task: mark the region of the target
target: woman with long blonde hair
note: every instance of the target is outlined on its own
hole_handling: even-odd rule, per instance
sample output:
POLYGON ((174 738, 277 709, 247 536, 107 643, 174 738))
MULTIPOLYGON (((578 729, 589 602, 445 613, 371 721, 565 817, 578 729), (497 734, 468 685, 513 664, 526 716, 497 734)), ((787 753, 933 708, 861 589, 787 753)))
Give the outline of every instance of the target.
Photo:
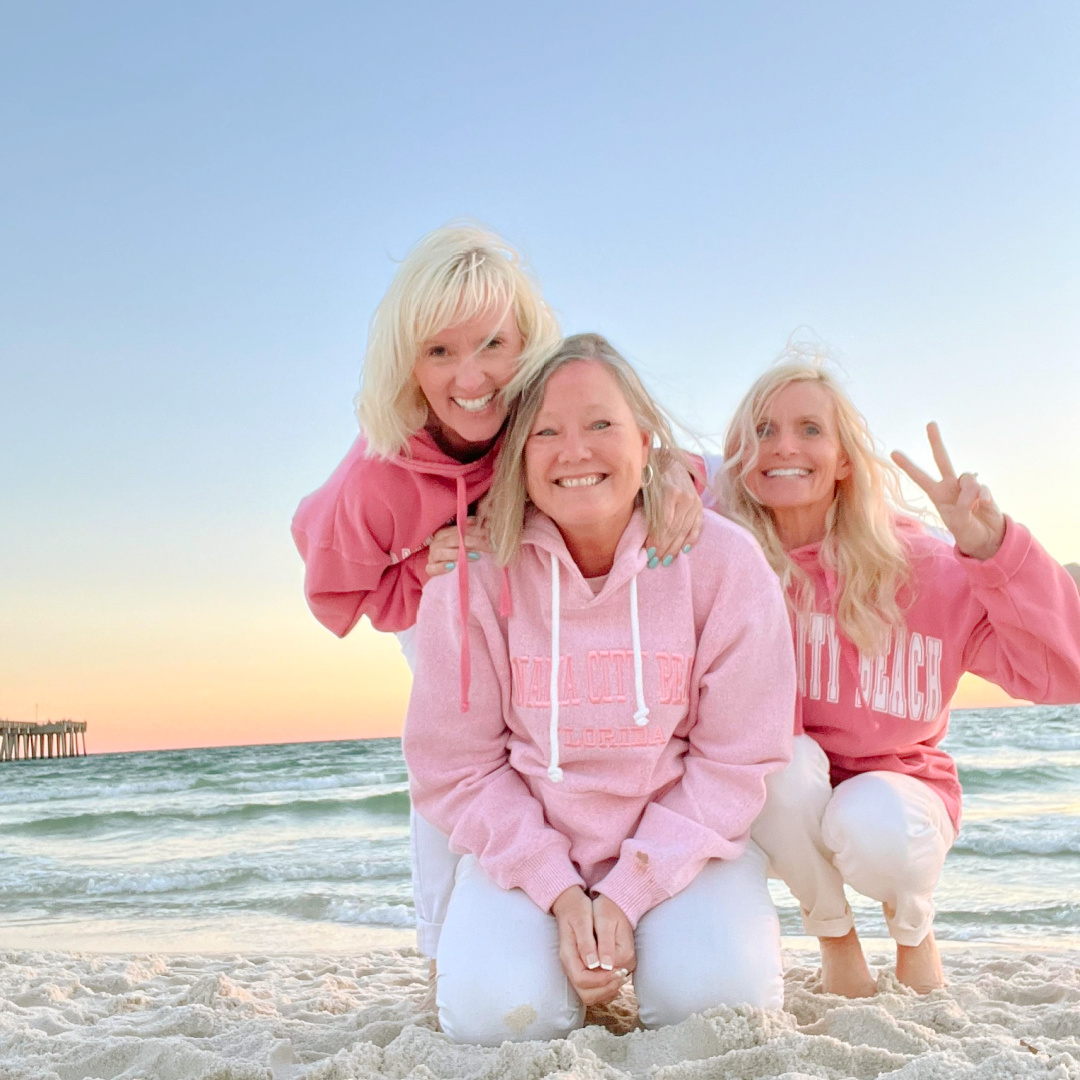
POLYGON ((801 905, 806 931, 820 939, 824 990, 857 998, 876 992, 844 893, 844 884, 882 903, 890 933, 897 943, 897 977, 921 993, 944 984, 933 932, 933 891, 960 824, 961 792, 954 761, 939 745, 947 729, 950 701, 965 670, 992 681, 1016 697, 1047 704, 1080 701, 1080 597, 1068 573, 1051 559, 1022 525, 1003 515, 974 473, 956 474, 936 425, 926 428, 940 480, 897 452, 890 461, 878 454, 866 423, 815 348, 795 345, 754 383, 736 410, 725 436, 723 461, 712 482, 721 509, 753 532, 785 589, 792 618, 799 685, 795 746, 791 766, 769 778, 769 798, 752 834, 801 905), (897 465, 928 495, 956 544, 932 534, 904 507, 897 465))

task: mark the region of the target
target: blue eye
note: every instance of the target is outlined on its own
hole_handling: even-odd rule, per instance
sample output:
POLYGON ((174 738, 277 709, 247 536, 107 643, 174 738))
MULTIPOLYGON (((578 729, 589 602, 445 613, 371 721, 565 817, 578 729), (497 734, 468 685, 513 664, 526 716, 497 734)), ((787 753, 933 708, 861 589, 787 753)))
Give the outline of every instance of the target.
POLYGON ((545 436, 552 436, 556 434, 553 428, 547 427, 549 428, 540 429, 532 433, 532 437, 545 436))
POLYGON ((811 436, 815 436, 821 434, 820 428, 815 424, 806 424, 804 428, 804 433, 811 436))
POLYGON ((770 437, 775 433, 771 424, 771 423, 766 422, 758 425, 756 432, 758 439, 764 439, 770 437))
POLYGON ((601 430, 611 426, 610 422, 606 420, 596 420, 591 426, 593 430, 601 430))

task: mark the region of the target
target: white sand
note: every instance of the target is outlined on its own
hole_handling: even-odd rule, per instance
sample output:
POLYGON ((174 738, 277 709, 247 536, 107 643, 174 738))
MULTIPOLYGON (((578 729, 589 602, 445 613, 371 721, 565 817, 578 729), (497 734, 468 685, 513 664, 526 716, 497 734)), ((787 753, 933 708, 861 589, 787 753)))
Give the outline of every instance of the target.
MULTIPOLYGON (((354 1078, 534 1080, 544 1077, 589 1080, 721 1080, 894 1077, 898 1080, 995 1080, 1028 1077, 1080 1080, 1080 956, 947 953, 950 988, 921 998, 899 986, 888 967, 881 970, 878 997, 859 1003, 813 993, 817 973, 805 955, 790 955, 785 1013, 720 1009, 664 1030, 616 1035, 603 1026, 588 1026, 565 1041, 507 1044, 498 1050, 454 1045, 435 1029, 435 1017, 422 1006, 426 985, 426 963, 413 951, 380 950, 349 958, 149 955, 116 956, 15 951, 0 952, 0 1080, 81 1080, 86 1077, 131 1080, 350 1080, 354 1078)), ((611 1028, 627 1027, 629 1003, 620 1001, 607 1014, 611 1028)))

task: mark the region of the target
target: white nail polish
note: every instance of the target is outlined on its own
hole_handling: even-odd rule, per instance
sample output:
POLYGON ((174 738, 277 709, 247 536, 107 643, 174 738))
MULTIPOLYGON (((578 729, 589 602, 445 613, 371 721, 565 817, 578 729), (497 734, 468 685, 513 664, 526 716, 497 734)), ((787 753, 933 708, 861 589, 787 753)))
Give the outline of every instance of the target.
POLYGON ((610 963, 605 963, 601 962, 600 967, 604 970, 609 971, 613 970, 613 965, 610 963))

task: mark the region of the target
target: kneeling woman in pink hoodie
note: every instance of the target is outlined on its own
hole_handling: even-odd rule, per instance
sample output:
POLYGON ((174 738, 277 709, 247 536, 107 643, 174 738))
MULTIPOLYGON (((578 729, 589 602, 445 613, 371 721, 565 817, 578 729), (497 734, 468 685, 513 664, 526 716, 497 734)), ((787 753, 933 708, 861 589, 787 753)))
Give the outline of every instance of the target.
POLYGON ((788 619, 777 579, 748 533, 710 513, 692 553, 659 572, 647 573, 642 541, 662 510, 665 470, 678 455, 668 423, 627 363, 598 335, 570 337, 530 380, 512 408, 493 489, 492 536, 496 557, 484 556, 469 579, 468 642, 461 642, 454 581, 437 578, 424 589, 417 625, 417 667, 403 741, 415 806, 463 853, 438 949, 437 1003, 443 1029, 455 1040, 482 1043, 562 1037, 582 1023, 586 1005, 611 1001, 632 972, 642 1019, 648 1027, 672 1023, 717 1004, 781 1007, 782 979, 777 918, 766 887, 765 860, 747 835, 765 799, 765 777, 789 761, 795 680, 788 619), (462 644, 472 655, 472 698, 469 712, 460 712, 456 690, 462 644))

